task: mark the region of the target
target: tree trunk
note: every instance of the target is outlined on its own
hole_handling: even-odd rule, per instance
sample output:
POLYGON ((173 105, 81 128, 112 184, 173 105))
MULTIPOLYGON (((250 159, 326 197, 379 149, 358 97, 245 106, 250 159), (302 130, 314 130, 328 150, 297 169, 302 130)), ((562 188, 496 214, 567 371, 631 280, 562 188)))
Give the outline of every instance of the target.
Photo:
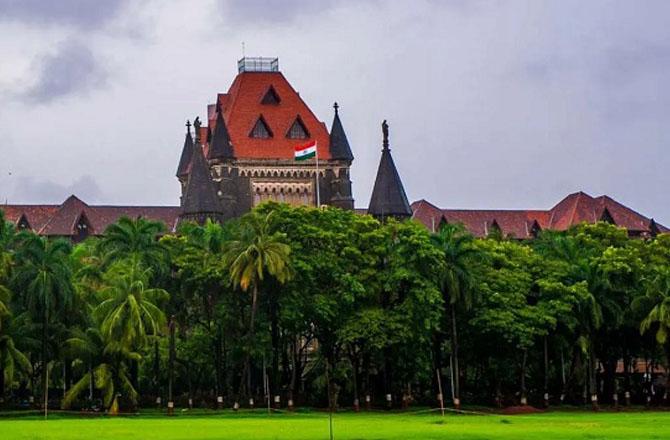
POLYGON ((593 343, 591 343, 589 349, 589 358, 588 362, 589 378, 589 390, 592 408, 595 412, 599 409, 598 402, 597 388, 596 377, 596 362, 595 353, 593 347, 593 343))
POLYGON ((353 403, 354 409, 357 413, 360 409, 359 390, 358 378, 359 378, 358 370, 359 362, 358 357, 355 353, 355 349, 351 347, 352 378, 353 392, 354 401, 353 403))
POLYGON ((42 383, 43 399, 44 409, 46 410, 48 406, 48 378, 47 355, 48 329, 48 314, 46 310, 43 316, 42 331, 41 351, 42 383))
POLYGON ((271 327, 272 362, 272 385, 275 390, 275 394, 278 396, 281 388, 280 383, 279 366, 280 358, 280 335, 278 317, 278 305, 275 293, 271 295, 270 315, 271 327))
POLYGON ((217 406, 220 407, 219 397, 222 397, 224 386, 223 387, 222 366, 222 360, 223 356, 222 351, 222 332, 221 325, 217 323, 216 330, 216 334, 213 340, 214 350, 214 355, 215 383, 215 397, 217 401, 217 406))
POLYGON ((174 411, 173 390, 174 373, 175 349, 175 326, 174 317, 170 319, 169 328, 169 356, 168 363, 169 361, 168 372, 169 376, 168 379, 168 414, 172 415, 174 411))
POLYGON ((525 377, 526 373, 527 353, 527 349, 524 349, 522 354, 521 373, 520 382, 521 386, 520 395, 520 402, 522 406, 527 405, 526 388, 526 381, 525 377))
POLYGON ((544 390, 543 397, 545 407, 549 407, 549 366, 548 343, 548 339, 545 335, 543 339, 544 369, 544 382, 543 386, 544 390))
POLYGON ((252 300, 250 318, 248 337, 243 372, 240 383, 240 395, 244 393, 241 391, 244 387, 245 378, 246 380, 246 393, 251 394, 251 376, 250 372, 251 350, 255 334, 255 318, 257 306, 258 289, 255 282, 252 289, 252 300))
POLYGON ((91 360, 90 359, 88 363, 89 379, 89 403, 93 401, 94 380, 93 369, 91 360))
POLYGON ((153 371, 154 393, 157 400, 160 396, 160 388, 159 383, 160 367, 159 348, 159 344, 157 336, 154 341, 154 350, 153 371))
POLYGON ((298 347, 297 349, 298 342, 294 339, 291 343, 291 373, 289 385, 288 396, 288 406, 289 410, 292 410, 295 404, 294 399, 295 398, 294 394, 296 386, 297 375, 298 365, 298 347))
POLYGON ((453 383, 454 407, 459 410, 461 405, 460 398, 460 376, 459 363, 458 348, 459 350, 455 305, 453 304, 450 306, 451 310, 452 332, 452 346, 453 368, 452 377, 453 375, 453 383))
POLYGON ((0 368, 0 405, 2 405, 5 401, 5 373, 4 369, 1 365, 0 368))

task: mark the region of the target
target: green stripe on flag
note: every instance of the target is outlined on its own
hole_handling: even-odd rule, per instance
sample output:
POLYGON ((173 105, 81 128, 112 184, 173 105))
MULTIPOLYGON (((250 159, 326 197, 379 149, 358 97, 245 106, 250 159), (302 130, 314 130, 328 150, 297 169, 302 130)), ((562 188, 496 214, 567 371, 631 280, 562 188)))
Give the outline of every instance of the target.
POLYGON ((313 158, 315 157, 316 153, 315 151, 312 152, 304 155, 298 156, 296 156, 295 159, 296 161, 300 161, 308 159, 313 158))

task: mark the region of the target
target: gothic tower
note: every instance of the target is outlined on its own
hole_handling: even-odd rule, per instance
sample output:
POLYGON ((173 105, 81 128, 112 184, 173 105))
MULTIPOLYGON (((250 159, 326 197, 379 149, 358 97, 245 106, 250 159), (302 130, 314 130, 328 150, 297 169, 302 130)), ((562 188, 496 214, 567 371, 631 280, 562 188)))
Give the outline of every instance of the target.
POLYGON ((190 176, 194 167, 191 150, 200 150, 212 181, 220 215, 223 220, 242 215, 264 200, 272 200, 297 205, 316 205, 317 199, 323 204, 352 210, 354 204, 349 170, 354 158, 345 132, 340 119, 337 103, 330 133, 293 88, 279 70, 278 59, 246 57, 238 61, 238 74, 227 93, 218 94, 214 103, 208 106, 207 126, 194 122, 196 141, 192 139, 188 130, 177 174, 182 186, 182 206, 187 200, 190 176), (316 142, 318 158, 296 162, 293 152, 297 146, 316 142))

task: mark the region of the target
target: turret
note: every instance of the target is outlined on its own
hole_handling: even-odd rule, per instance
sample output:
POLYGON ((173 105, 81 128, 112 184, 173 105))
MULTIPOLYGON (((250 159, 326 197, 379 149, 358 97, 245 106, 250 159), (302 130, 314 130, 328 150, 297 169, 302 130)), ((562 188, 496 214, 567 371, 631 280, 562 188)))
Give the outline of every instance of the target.
POLYGON ((412 216, 412 212, 401 180, 391 155, 389 146, 388 125, 385 119, 382 124, 383 138, 383 146, 382 153, 368 210, 368 213, 383 221, 388 217, 393 217, 400 220, 408 218, 412 216))
POLYGON ((179 221, 194 221, 203 225, 208 218, 217 222, 221 222, 224 217, 224 211, 218 198, 216 189, 209 170, 209 167, 203 153, 202 147, 198 144, 194 149, 191 162, 191 167, 184 193, 182 198, 181 211, 179 221))

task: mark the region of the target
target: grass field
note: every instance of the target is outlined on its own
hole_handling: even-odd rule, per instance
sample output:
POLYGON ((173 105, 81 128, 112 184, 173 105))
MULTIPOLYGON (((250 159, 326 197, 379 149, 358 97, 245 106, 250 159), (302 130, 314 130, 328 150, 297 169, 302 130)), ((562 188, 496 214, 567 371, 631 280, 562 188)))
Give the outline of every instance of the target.
MULTIPOLYGON (((670 439, 670 412, 630 412, 614 413, 566 412, 549 412, 540 414, 506 416, 496 415, 448 415, 443 418, 436 414, 368 413, 343 413, 333 415, 334 439, 543 439, 670 439)), ((107 417, 83 418, 56 415, 45 421, 36 416, 0 417, 0 440, 6 440, 93 440, 158 440, 243 439, 312 440, 329 438, 328 415, 324 413, 289 413, 268 415, 260 413, 226 413, 203 415, 180 415, 173 417, 150 415, 111 418, 107 417)))

